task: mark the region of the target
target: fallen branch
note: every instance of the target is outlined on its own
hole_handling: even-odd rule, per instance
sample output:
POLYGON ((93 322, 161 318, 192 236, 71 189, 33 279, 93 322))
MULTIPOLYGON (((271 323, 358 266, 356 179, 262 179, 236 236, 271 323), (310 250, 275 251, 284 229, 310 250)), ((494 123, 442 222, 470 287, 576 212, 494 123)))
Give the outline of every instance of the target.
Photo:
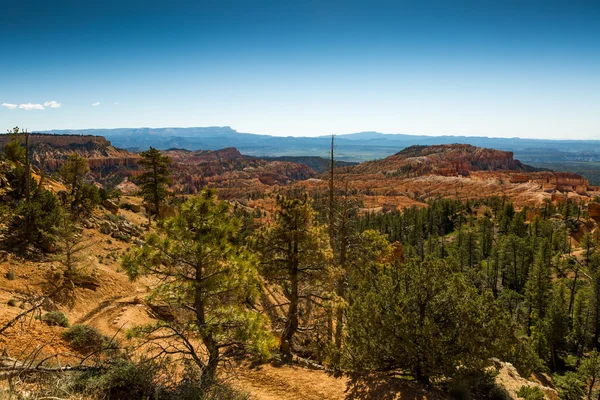
POLYGON ((0 328, 0 334, 1 334, 6 330, 11 327, 16 323, 23 317, 40 308, 44 304, 44 300, 42 300, 29 309, 22 312, 6 323, 1 327, 0 328))

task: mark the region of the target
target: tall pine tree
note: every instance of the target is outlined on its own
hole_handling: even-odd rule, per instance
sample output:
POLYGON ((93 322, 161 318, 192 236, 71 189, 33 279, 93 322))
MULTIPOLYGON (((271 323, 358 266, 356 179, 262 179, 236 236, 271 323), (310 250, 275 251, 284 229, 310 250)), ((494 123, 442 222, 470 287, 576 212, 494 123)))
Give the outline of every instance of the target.
MULTIPOLYGON (((151 206, 155 214, 160 218, 161 206, 164 200, 169 194, 167 187, 171 182, 169 168, 172 160, 167 156, 163 155, 160 151, 150 146, 150 149, 141 153, 141 158, 138 162, 143 171, 137 178, 141 188, 142 196, 147 204, 151 206)), ((149 222, 151 219, 151 213, 148 212, 149 222)))

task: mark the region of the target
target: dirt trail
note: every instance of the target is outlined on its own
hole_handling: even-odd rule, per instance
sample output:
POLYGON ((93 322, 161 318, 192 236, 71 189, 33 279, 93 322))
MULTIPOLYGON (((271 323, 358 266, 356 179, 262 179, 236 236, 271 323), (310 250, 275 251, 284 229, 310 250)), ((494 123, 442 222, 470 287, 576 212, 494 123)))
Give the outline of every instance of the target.
POLYGON ((297 366, 275 366, 267 364, 252 368, 245 366, 236 371, 237 377, 236 385, 250 393, 252 399, 261 400, 290 400, 295 399, 318 400, 340 400, 345 399, 344 393, 346 388, 347 378, 336 378, 328 375, 322 371, 305 369, 297 366))
POLYGON ((112 307, 119 306, 115 303, 119 300, 124 298, 124 296, 115 296, 100 302, 97 307, 96 307, 90 311, 82 317, 75 322, 79 324, 84 324, 86 323, 100 313, 112 307))
POLYGON ((373 400, 377 399, 392 400, 445 400, 449 397, 434 389, 426 389, 414 383, 387 376, 364 378, 354 380, 346 376, 336 377, 322 370, 314 370, 293 365, 289 366, 268 364, 252 368, 246 364, 236 368, 237 379, 233 381, 234 385, 249 393, 252 400, 373 400))

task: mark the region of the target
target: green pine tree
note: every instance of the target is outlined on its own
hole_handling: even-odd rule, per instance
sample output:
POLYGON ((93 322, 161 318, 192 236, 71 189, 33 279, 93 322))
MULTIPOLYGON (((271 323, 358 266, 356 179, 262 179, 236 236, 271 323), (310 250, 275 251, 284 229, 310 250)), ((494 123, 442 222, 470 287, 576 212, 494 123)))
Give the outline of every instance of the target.
POLYGON ((327 268, 330 262, 331 254, 328 235, 324 228, 316 224, 315 219, 316 214, 312 208, 307 198, 299 199, 290 199, 283 197, 278 197, 277 202, 278 207, 273 224, 264 228, 257 234, 256 243, 261 253, 261 264, 263 274, 267 280, 281 285, 283 293, 288 302, 286 319, 280 343, 280 350, 285 361, 290 362, 294 345, 294 338, 300 326, 299 309, 300 304, 314 301, 316 296, 321 295, 324 291, 323 287, 327 277, 327 268))
MULTIPOLYGON (((138 163, 143 171, 136 179, 141 187, 141 193, 145 202, 152 207, 155 214, 160 218, 161 206, 165 199, 170 194, 166 187, 171 183, 170 174, 170 168, 171 160, 168 156, 164 155, 157 149, 150 147, 150 149, 140 153, 141 158, 138 163)), ((150 221, 150 212, 147 213, 150 221)))
POLYGON ((243 345, 263 355, 267 354, 273 343, 273 338, 265 327, 265 317, 251 307, 260 289, 255 258, 243 247, 234 244, 240 231, 240 220, 234 216, 228 203, 217 200, 215 192, 206 190, 197 197, 191 198, 182 205, 179 216, 167 219, 158 229, 158 233, 148 235, 144 246, 135 250, 124 257, 122 264, 130 279, 134 280, 143 275, 152 275, 158 280, 150 299, 171 305, 177 316, 174 320, 143 328, 140 332, 151 336, 171 339, 170 352, 182 354, 197 365, 202 372, 201 381, 203 385, 212 385, 215 381, 218 365, 222 361, 224 349, 237 345, 243 345), (192 341, 196 338, 203 342, 203 350, 192 341))

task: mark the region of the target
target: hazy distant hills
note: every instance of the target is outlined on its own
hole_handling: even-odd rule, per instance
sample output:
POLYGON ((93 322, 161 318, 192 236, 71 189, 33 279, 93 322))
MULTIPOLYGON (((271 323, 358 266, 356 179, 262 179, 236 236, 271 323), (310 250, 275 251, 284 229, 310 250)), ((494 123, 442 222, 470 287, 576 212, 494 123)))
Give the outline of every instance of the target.
MULTIPOLYGON (((244 154, 256 156, 282 157, 287 156, 314 156, 327 157, 331 141, 330 136, 314 137, 282 137, 238 132, 230 127, 195 127, 191 128, 136 128, 59 130, 47 131, 48 133, 87 134, 104 136, 111 141, 114 146, 134 150, 142 150, 152 146, 160 149, 179 148, 193 150, 215 150, 230 147, 236 147, 244 154)), ((342 160, 356 162, 386 157, 412 145, 465 144, 514 152, 516 158, 528 164, 574 162, 579 163, 600 162, 600 140, 551 140, 454 136, 432 136, 397 134, 384 134, 376 132, 362 132, 336 136, 336 156, 342 160)))

